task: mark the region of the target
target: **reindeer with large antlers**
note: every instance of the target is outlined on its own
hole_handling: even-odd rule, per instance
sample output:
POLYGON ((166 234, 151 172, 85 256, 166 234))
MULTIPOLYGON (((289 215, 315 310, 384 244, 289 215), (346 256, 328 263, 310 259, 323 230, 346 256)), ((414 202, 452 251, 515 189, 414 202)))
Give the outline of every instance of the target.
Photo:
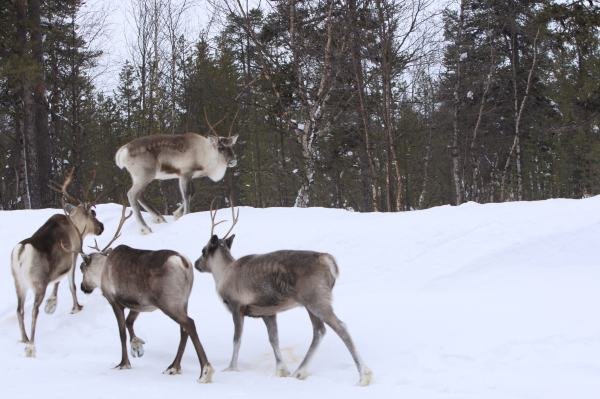
POLYGON ((211 133, 207 136, 194 133, 188 133, 180 135, 154 135, 138 138, 124 145, 116 153, 115 160, 117 167, 127 169, 132 178, 132 186, 128 192, 128 200, 143 234, 151 233, 150 229, 143 219, 140 210, 140 205, 152 215, 154 223, 164 223, 165 219, 144 197, 143 193, 146 187, 154 180, 163 180, 178 179, 183 204, 173 213, 176 219, 190 212, 190 202, 193 188, 192 179, 205 176, 215 182, 219 181, 223 178, 227 167, 233 167, 238 163, 233 148, 238 138, 238 134, 231 136, 237 112, 229 129, 227 138, 218 136, 216 126, 222 122, 224 118, 212 126, 205 112, 205 117, 211 133))
POLYGON ((126 338, 129 331, 132 357, 143 357, 145 341, 135 335, 134 323, 140 313, 159 309, 180 325, 180 341, 175 358, 165 371, 166 374, 181 374, 181 361, 188 337, 190 337, 198 355, 201 368, 199 382, 206 383, 211 381, 213 371, 198 336, 194 320, 187 315, 188 302, 192 287, 194 274, 191 262, 185 257, 177 252, 169 250, 142 250, 120 245, 113 249, 109 246, 119 237, 124 221, 132 215, 125 216, 124 205, 119 225, 113 239, 101 250, 96 243, 96 252, 83 257, 81 268, 83 275, 81 290, 88 295, 98 286, 114 311, 117 320, 121 345, 121 361, 115 368, 124 369, 131 368, 127 350, 126 338), (126 307, 130 309, 127 317, 123 314, 126 307))
POLYGON ((276 360, 276 375, 281 376, 288 376, 289 372, 282 358, 279 346, 276 317, 277 313, 299 306, 304 306, 308 313, 313 326, 313 339, 306 355, 293 376, 299 379, 305 379, 308 375, 307 368, 325 332, 325 324, 329 325, 345 343, 353 358, 360 375, 359 385, 367 385, 371 382, 372 372, 362 361, 344 324, 334 313, 332 305, 332 290, 339 273, 337 264, 332 254, 309 251, 286 250, 257 255, 248 255, 236 260, 230 253, 235 235, 230 235, 238 219, 239 213, 235 213, 232 203, 232 225, 221 240, 214 232, 214 227, 223 221, 215 222, 216 214, 211 203, 211 236, 195 266, 199 271, 212 273, 218 293, 232 314, 234 324, 233 353, 228 370, 237 370, 239 349, 245 316, 263 318, 276 360))
POLYGON ((40 306, 44 298, 46 290, 49 284, 54 283, 53 290, 45 306, 45 312, 51 314, 55 311, 57 303, 57 293, 60 280, 68 274, 73 303, 72 313, 78 312, 83 307, 78 303, 74 278, 76 258, 81 249, 84 238, 89 234, 100 235, 104 228, 102 223, 97 219, 92 203, 79 200, 67 191, 73 177, 73 170, 70 170, 59 190, 62 196, 64 214, 56 214, 52 216, 30 237, 21 241, 12 251, 11 260, 11 267, 17 294, 17 314, 21 335, 21 341, 26 344, 25 350, 26 356, 31 357, 35 356, 35 336, 36 324, 40 306), (34 290, 34 302, 32 312, 30 336, 26 333, 24 323, 24 306, 28 289, 34 290), (65 200, 76 201, 77 205, 68 204, 65 200))

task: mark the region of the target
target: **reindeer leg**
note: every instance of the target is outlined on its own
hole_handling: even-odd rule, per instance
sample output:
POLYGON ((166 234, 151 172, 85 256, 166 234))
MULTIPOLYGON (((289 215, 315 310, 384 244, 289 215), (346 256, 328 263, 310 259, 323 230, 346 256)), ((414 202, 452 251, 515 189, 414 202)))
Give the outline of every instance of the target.
POLYGON ((188 334, 182 326, 180 326, 180 340, 176 356, 172 363, 171 363, 163 373, 166 374, 173 375, 177 374, 181 374, 181 361, 186 345, 188 338, 188 334))
POLYGON ((126 323, 124 313, 124 308, 120 305, 109 300, 115 314, 117 320, 119 331, 120 338, 121 342, 121 349, 122 355, 121 362, 114 368, 125 369, 130 369, 131 365, 129 361, 127 353, 126 336, 126 323))
POLYGON ((27 357, 35 357, 36 353, 35 348, 35 333, 37 320, 39 313, 39 308, 43 300, 46 291, 46 287, 39 287, 39 286, 35 288, 35 292, 34 303, 32 311, 31 332, 31 336, 29 341, 26 345, 25 349, 25 353, 27 357))
POLYGON ((152 232, 152 231, 145 222, 141 214, 140 205, 139 201, 144 190, 148 183, 144 182, 142 183, 138 182, 134 182, 127 194, 129 202, 133 212, 134 216, 138 223, 141 227, 141 234, 148 234, 152 232))
POLYGON ((79 312, 83 307, 78 302, 76 291, 75 280, 75 274, 77 254, 73 254, 72 265, 68 275, 70 291, 72 296, 73 302, 73 307, 71 311, 72 314, 79 312))
POLYGON ((264 316, 263 320, 266 326, 268 332, 269 340, 273 349, 276 361, 276 375, 280 377, 286 377, 290 375, 290 373, 285 364, 282 358, 279 345, 277 324, 276 315, 270 316, 264 316))
POLYGON ((52 314, 55 312, 57 304, 57 293, 59 285, 59 281, 54 284, 52 295, 47 299, 46 304, 44 310, 46 314, 52 314))
POLYGON ((130 310, 127 317, 125 322, 127 329, 129 333, 131 346, 131 355, 134 357, 142 357, 144 354, 144 347, 145 341, 142 339, 136 336, 133 326, 135 321, 139 315, 139 312, 132 310, 130 310))
POLYGON ((352 356, 358 370, 360 376, 359 385, 364 386, 369 385, 372 379, 372 371, 364 364, 357 351, 350 335, 345 325, 335 314, 332 309, 331 304, 327 303, 322 306, 312 307, 309 311, 313 312, 316 316, 330 326, 343 341, 352 356))
POLYGON ((238 366, 238 358, 241 341, 241 336, 243 331, 244 317, 242 310, 238 307, 233 307, 230 309, 233 317, 234 327, 233 350, 232 357, 229 366, 223 371, 239 371, 238 366))
POLYGON ((28 343, 29 339, 26 334, 24 322, 24 307, 26 298, 27 290, 23 288, 18 284, 15 279, 15 284, 17 296, 17 315, 21 336, 21 343, 28 343))
POLYGON ((175 211, 173 215, 177 219, 184 215, 189 213, 190 209, 190 198, 189 191, 191 179, 191 175, 185 175, 180 176, 179 181, 179 186, 182 198, 182 205, 175 211))
POLYGON ((167 223, 167 222, 158 210, 148 202, 144 195, 142 195, 144 194, 140 195, 139 202, 144 209, 152 215, 154 224, 155 223, 167 223))
POLYGON ((308 376, 307 368, 326 331, 323 321, 316 316, 307 309, 313 328, 313 338, 309 348, 303 360, 297 370, 294 372, 293 377, 297 378, 302 380, 307 378, 308 376))
MULTIPOLYGON (((201 373, 198 381, 201 383, 208 383, 212 381, 212 375, 214 374, 214 370, 208 360, 206 354, 198 336, 194 320, 188 316, 186 311, 187 305, 183 305, 180 309, 176 307, 174 311, 172 307, 168 308, 166 307, 160 308, 164 313, 178 323, 190 337, 197 353, 201 368, 201 373)), ((185 345, 182 346, 180 341, 180 348, 182 352, 185 345)))

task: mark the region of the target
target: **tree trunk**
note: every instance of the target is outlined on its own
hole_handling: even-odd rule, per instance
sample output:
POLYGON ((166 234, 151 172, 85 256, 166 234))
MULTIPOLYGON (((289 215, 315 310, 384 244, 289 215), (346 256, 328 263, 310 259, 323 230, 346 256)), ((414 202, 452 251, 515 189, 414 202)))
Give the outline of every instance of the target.
POLYGON ((366 175, 366 184, 369 188, 372 206, 372 210, 376 212, 379 211, 378 203, 379 199, 376 181, 375 169, 372 155, 368 116, 365 101, 365 91, 363 74, 362 59, 360 48, 360 35, 357 27, 359 26, 356 15, 356 0, 348 0, 350 22, 349 25, 352 26, 352 57, 354 72, 355 83, 359 101, 358 104, 358 110, 361 120, 364 138, 363 142, 364 146, 364 157, 369 168, 362 173, 366 175))
POLYGON ((40 6, 40 0, 29 0, 32 51, 33 59, 35 63, 35 71, 33 83, 33 92, 35 123, 36 147, 44 150, 38 151, 38 165, 40 184, 40 193, 41 206, 50 207, 53 197, 51 191, 41 186, 45 182, 51 181, 51 168, 49 131, 48 120, 48 108, 46 100, 46 87, 44 73, 45 69, 43 55, 43 48, 41 27, 40 6))
POLYGON ((26 67, 32 65, 33 61, 29 53, 29 45, 27 41, 27 28, 28 23, 27 14, 27 0, 16 0, 16 19, 17 31, 18 53, 23 64, 20 74, 20 97, 22 104, 21 120, 23 153, 24 180, 26 197, 24 203, 26 208, 39 208, 42 206, 40 184, 40 178, 38 154, 38 143, 34 123, 34 103, 30 73, 26 67))
POLYGON ((461 0, 459 10, 459 20, 457 36, 457 59, 455 84, 453 94, 454 100, 453 123, 453 131, 451 145, 452 179, 454 188, 454 199, 455 205, 460 205, 463 201, 463 182, 461 176, 459 141, 460 134, 459 129, 460 105, 461 76, 462 40, 462 36, 464 21, 464 0, 461 0))

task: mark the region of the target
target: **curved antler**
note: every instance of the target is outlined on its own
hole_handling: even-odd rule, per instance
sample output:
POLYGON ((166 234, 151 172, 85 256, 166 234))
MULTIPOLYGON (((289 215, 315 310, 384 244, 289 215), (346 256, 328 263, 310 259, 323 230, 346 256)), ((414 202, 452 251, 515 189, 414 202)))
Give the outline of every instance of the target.
MULTIPOLYGON (((210 209, 211 225, 211 232, 210 237, 214 236, 214 228, 219 224, 226 222, 223 220, 216 222, 215 221, 217 210, 214 210, 214 204, 216 197, 211 201, 210 209)), ((232 224, 229 229, 223 237, 223 239, 227 238, 232 231, 234 227, 237 223, 239 215, 239 209, 235 213, 233 202, 230 198, 231 209, 232 215, 232 224)))
POLYGON ((216 198, 216 197, 212 199, 210 207, 211 227, 211 231, 210 236, 211 238, 214 234, 214 230, 217 225, 222 223, 226 220, 222 220, 220 221, 215 223, 215 219, 216 217, 217 211, 213 209, 216 198))
POLYGON ((217 137, 219 137, 217 132, 215 128, 217 126, 225 119, 227 115, 226 115, 216 123, 213 126, 210 122, 207 115, 206 109, 207 108, 203 107, 204 116, 207 124, 210 130, 211 130, 211 134, 217 137))
POLYGON ((126 217, 126 209, 127 209, 126 205, 122 205, 121 217, 118 226, 115 233, 113 237, 103 249, 100 249, 96 240, 94 238, 95 246, 88 246, 98 252, 104 253, 112 244, 115 241, 120 237, 122 228, 126 220, 130 218, 134 212, 130 211, 126 217))
POLYGON ((238 107, 235 114, 229 129, 228 133, 228 137, 231 137, 232 131, 237 117, 239 113, 239 107, 238 107))

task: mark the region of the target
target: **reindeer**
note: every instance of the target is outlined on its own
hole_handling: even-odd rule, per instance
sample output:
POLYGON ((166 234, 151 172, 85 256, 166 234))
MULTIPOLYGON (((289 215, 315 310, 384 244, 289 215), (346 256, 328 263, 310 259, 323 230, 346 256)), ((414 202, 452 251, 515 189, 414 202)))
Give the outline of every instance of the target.
POLYGON ((57 292, 60 281, 67 273, 73 302, 73 307, 71 313, 77 313, 83 307, 78 303, 74 279, 77 252, 71 251, 73 247, 81 248, 84 239, 88 234, 101 235, 105 227, 97 218, 91 203, 81 201, 68 193, 67 189, 73 178, 73 168, 68 174, 61 188, 62 200, 64 214, 56 214, 52 216, 30 237, 23 240, 14 247, 11 256, 11 268, 17 295, 17 314, 21 335, 21 341, 26 344, 25 353, 27 357, 35 357, 35 329, 40 306, 44 298, 48 285, 54 283, 53 289, 44 309, 47 314, 54 313, 57 303, 57 292), (33 303, 30 337, 27 336, 24 325, 24 308, 26 296, 29 289, 34 291, 34 305, 33 303), (78 202, 76 206, 65 203, 65 198, 78 202))
POLYGON ((234 330, 233 353, 228 370, 238 370, 238 355, 245 316, 262 318, 266 326, 270 342, 275 355, 277 376, 288 376, 289 372, 282 358, 279 345, 276 316, 279 312, 303 305, 308 312, 313 328, 313 338, 307 353, 293 376, 302 380, 308 376, 307 368, 325 332, 325 324, 329 325, 339 336, 350 351, 360 375, 359 384, 364 386, 371 382, 372 372, 362 361, 344 324, 335 314, 332 307, 332 289, 339 274, 338 265, 331 254, 311 251, 284 250, 258 255, 248 255, 236 260, 231 254, 231 248, 235 235, 229 236, 238 220, 239 210, 236 215, 232 204, 232 225, 222 239, 213 233, 215 226, 223 221, 215 223, 216 212, 211 205, 210 211, 212 224, 210 238, 206 246, 202 249, 202 255, 195 263, 195 268, 201 272, 212 273, 218 294, 233 316, 234 330))
POLYGON ((144 198, 143 193, 146 187, 154 180, 163 180, 178 179, 183 204, 173 213, 176 219, 190 212, 190 202, 193 188, 192 179, 206 176, 214 182, 220 181, 224 176, 227 167, 233 167, 238 163, 233 148, 239 135, 231 135, 237 112, 234 118, 227 137, 219 137, 214 127, 222 122, 224 118, 212 126, 204 112, 205 117, 211 133, 208 137, 193 133, 188 133, 180 135, 152 135, 136 139, 120 147, 115 156, 116 165, 121 169, 125 168, 131 176, 132 186, 128 192, 128 200, 143 234, 151 233, 151 230, 142 218, 139 205, 151 214, 155 223, 162 223, 166 222, 163 216, 144 198))
POLYGON ((81 270, 83 275, 81 290, 88 295, 98 286, 116 314, 121 344, 121 362, 115 367, 121 369, 130 369, 131 365, 127 354, 126 329, 129 333, 132 357, 143 357, 145 341, 135 335, 134 323, 140 313, 159 309, 180 325, 180 340, 176 356, 164 373, 173 375, 181 373, 181 360, 189 335, 197 352, 201 368, 199 382, 206 383, 211 382, 214 371, 207 359, 204 349, 199 339, 194 320, 187 315, 188 302, 192 287, 194 274, 191 262, 181 254, 170 250, 160 250, 156 251, 135 249, 125 245, 120 245, 113 249, 109 247, 119 236, 124 222, 132 215, 125 216, 126 207, 123 206, 120 223, 114 236, 102 250, 96 244, 94 253, 82 256, 81 270), (124 315, 125 307, 130 309, 126 319, 124 315))

